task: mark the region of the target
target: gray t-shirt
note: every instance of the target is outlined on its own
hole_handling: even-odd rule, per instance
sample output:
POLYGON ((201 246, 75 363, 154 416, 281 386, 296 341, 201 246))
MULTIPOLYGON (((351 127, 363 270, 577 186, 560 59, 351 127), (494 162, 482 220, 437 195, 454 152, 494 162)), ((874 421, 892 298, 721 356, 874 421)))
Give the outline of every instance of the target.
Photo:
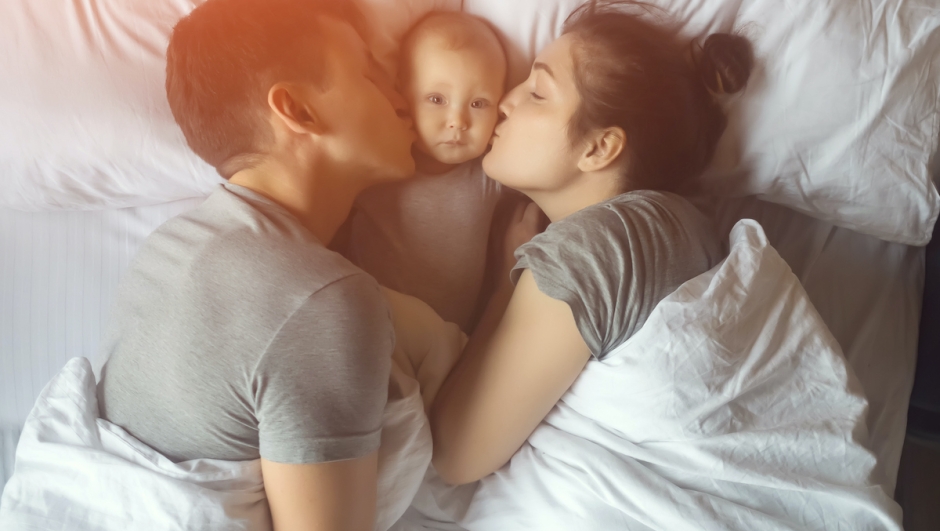
POLYGON ((500 185, 486 176, 482 170, 481 161, 477 159, 460 165, 446 174, 434 176, 419 175, 410 180, 373 187, 361 194, 350 222, 351 226, 346 252, 351 261, 375 277, 383 286, 421 299, 434 309, 444 320, 458 324, 465 332, 469 330, 484 279, 489 233, 495 207, 500 195, 500 185))
POLYGON ((531 270, 539 290, 552 298, 566 302, 572 310, 577 326, 592 354, 599 359, 631 337, 644 323, 656 305, 685 282, 715 266, 722 258, 721 246, 709 220, 686 200, 674 194, 651 191, 634 191, 586 208, 554 223, 516 251, 517 263, 512 272, 512 281, 516 282, 524 269, 531 270))
POLYGON ((314 463, 362 457, 378 448, 394 341, 391 317, 375 280, 323 245, 289 213, 274 202, 241 186, 225 183, 199 207, 164 224, 146 240, 120 283, 103 343, 106 360, 98 387, 100 414, 174 461, 208 458, 236 461, 261 458, 284 463, 314 463))

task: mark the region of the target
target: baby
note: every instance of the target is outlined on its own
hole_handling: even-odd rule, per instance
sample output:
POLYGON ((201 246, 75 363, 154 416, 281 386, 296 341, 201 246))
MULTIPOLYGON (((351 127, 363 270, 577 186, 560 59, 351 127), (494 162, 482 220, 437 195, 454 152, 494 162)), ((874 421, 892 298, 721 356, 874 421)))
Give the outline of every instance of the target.
POLYGON ((499 184, 483 175, 480 159, 486 151, 498 117, 498 103, 505 90, 507 63, 503 48, 494 31, 483 21, 465 13, 441 12, 428 15, 409 30, 402 43, 398 75, 401 92, 409 104, 418 137, 413 149, 417 172, 415 179, 371 188, 360 196, 349 221, 345 255, 386 287, 417 298, 431 306, 445 321, 456 323, 469 334, 474 324, 486 267, 487 244, 495 206, 502 192, 499 184))

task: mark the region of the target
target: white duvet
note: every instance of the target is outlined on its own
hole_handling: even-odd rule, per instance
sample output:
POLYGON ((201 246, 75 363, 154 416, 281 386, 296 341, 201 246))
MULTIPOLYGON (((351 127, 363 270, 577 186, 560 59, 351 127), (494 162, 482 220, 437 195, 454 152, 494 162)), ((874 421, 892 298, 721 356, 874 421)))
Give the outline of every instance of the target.
MULTIPOLYGON (((87 358, 72 358, 43 390, 25 425, 17 449, 14 473, 0 499, 0 528, 4 531, 66 530, 71 531, 213 531, 267 531, 272 529, 259 460, 237 462, 203 459, 174 463, 115 425, 98 417, 94 374, 87 358)), ((431 460, 430 431, 417 381, 405 374, 412 371, 393 362, 388 403, 385 410, 379 459, 378 496, 376 531, 386 531, 408 508, 431 460)))
POLYGON ((864 419, 867 403, 839 348, 786 263, 768 243, 759 224, 744 219, 732 230, 730 255, 719 267, 690 281, 660 303, 640 331, 602 361, 590 361, 576 382, 506 467, 478 483, 458 488, 445 487, 432 471, 398 529, 454 529, 458 526, 473 531, 516 530, 788 530, 900 530, 901 508, 870 480, 876 458, 858 441, 868 441, 864 419))

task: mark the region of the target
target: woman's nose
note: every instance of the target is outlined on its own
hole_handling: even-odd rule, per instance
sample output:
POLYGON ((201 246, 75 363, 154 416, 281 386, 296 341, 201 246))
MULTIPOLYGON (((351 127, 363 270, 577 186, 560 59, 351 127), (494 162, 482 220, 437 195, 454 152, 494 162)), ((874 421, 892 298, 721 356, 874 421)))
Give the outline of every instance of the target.
POLYGON ((511 110, 506 98, 504 97, 500 102, 498 106, 498 119, 501 121, 507 118, 510 111, 511 110))
POLYGON ((507 118, 514 108, 516 104, 515 95, 518 91, 514 89, 504 95, 498 105, 498 121, 501 122, 507 118))
POLYGON ((500 108, 497 115, 497 125, 498 125, 505 121, 508 116, 504 111, 500 108))

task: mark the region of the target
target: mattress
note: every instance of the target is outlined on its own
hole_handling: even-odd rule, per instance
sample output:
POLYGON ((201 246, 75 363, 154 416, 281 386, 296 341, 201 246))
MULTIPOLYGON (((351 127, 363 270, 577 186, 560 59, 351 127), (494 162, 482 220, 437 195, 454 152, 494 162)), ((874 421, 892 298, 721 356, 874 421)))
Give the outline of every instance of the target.
MULTIPOLYGON (((187 200, 163 205, 108 211, 31 213, 0 209, 0 423, 0 482, 12 475, 13 455, 19 430, 42 387, 69 357, 84 356, 96 361, 102 329, 107 321, 109 304, 121 275, 144 238, 165 220, 198 204, 200 200, 187 200)), ((807 217, 779 206, 748 199, 701 205, 713 213, 720 233, 727 234, 734 222, 746 216, 762 223, 769 238, 803 283, 817 309, 841 345, 870 402, 869 419, 870 446, 879 458, 876 481, 894 489, 906 423, 906 415, 914 372, 924 269, 924 249, 883 241, 807 217)))
POLYGON ((97 357, 100 334, 107 319, 109 303, 122 273, 145 237, 166 220, 200 203, 200 198, 141 208, 85 212, 23 212, 0 208, 0 486, 12 474, 14 449, 19 430, 43 386, 72 357, 83 356, 93 360, 97 357))

